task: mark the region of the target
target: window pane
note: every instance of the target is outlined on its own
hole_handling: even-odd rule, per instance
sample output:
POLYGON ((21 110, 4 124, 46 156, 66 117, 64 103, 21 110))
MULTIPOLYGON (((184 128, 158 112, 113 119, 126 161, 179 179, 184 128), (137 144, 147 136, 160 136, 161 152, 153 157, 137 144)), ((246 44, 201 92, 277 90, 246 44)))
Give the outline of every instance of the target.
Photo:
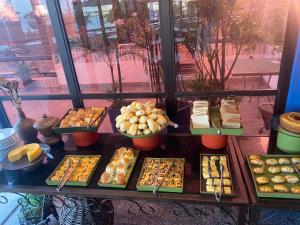
POLYGON ((190 91, 217 90, 231 89, 235 90, 254 89, 277 88, 278 77, 289 3, 289 1, 283 0, 276 1, 268 0, 262 1, 258 0, 216 1, 197 1, 193 0, 179 1, 175 0, 173 3, 174 23, 177 75, 177 91, 183 92, 190 91))
MULTIPOLYGON (((42 101, 36 100, 32 100, 28 101, 22 101, 22 107, 25 114, 28 118, 30 118, 34 119, 38 121, 42 119, 42 115, 45 114, 48 116, 55 116, 60 118, 66 113, 68 109, 72 108, 72 104, 71 100, 40 100, 42 101)), ((12 126, 15 124, 18 119, 18 114, 16 109, 12 105, 9 101, 3 101, 3 104, 12 126)))
MULTIPOLYGON (((275 97, 273 96, 267 96, 261 97, 249 96, 245 97, 240 96, 233 98, 236 100, 244 129, 243 136, 260 135, 264 136, 269 134, 270 130, 269 123, 273 114, 275 97)), ((190 111, 192 104, 193 100, 196 100, 196 98, 192 99, 184 98, 186 99, 178 99, 177 122, 180 126, 177 132, 190 133, 190 126, 189 128, 190 120, 190 111)), ((211 103, 217 99, 213 96, 209 101, 211 103)))
POLYGON ((53 35, 52 25, 51 25, 45 0, 12 0, 10 1, 0 1, 0 53, 0 77, 8 79, 15 79, 19 81, 20 85, 20 94, 33 95, 43 95, 68 93, 65 76, 58 53, 55 39, 53 35))
POLYGON ((78 80, 81 88, 81 92, 86 93, 98 92, 103 93, 126 92, 159 92, 163 91, 163 84, 161 60, 161 49, 159 33, 159 7, 158 1, 136 0, 108 0, 104 1, 86 0, 60 0, 64 21, 71 47, 78 80))

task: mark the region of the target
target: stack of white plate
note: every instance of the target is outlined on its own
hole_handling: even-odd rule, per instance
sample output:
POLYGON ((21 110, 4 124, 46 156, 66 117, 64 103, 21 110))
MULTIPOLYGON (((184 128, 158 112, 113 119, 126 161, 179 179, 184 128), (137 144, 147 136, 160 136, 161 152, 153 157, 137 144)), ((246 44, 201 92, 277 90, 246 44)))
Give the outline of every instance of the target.
POLYGON ((7 128, 3 129, 0 129, 0 161, 1 161, 5 158, 6 158, 9 152, 14 149, 21 145, 21 142, 14 129, 12 128, 7 128))

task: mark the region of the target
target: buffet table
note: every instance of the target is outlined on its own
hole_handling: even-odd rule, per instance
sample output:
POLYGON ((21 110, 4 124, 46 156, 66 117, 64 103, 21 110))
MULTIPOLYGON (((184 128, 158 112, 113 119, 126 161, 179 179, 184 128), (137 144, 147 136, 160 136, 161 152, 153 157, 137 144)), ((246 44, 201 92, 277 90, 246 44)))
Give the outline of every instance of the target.
MULTIPOLYGON (((110 160, 116 148, 123 146, 131 146, 131 140, 119 134, 101 134, 99 142, 93 146, 76 150, 68 138, 63 146, 63 144, 51 148, 54 159, 49 161, 37 169, 30 172, 10 172, 2 171, 0 175, 0 192, 31 193, 54 196, 62 195, 72 197, 82 197, 108 199, 125 199, 131 201, 142 200, 156 202, 160 201, 171 202, 180 204, 187 203, 193 203, 214 205, 227 212, 226 207, 235 207, 239 209, 234 224, 245 224, 247 220, 249 203, 246 188, 239 166, 238 160, 234 150, 232 139, 230 137, 227 148, 222 150, 209 150, 200 145, 200 137, 187 134, 173 135, 162 134, 160 149, 153 151, 141 151, 135 167, 128 185, 126 189, 100 188, 96 186, 101 174, 110 160), (140 192, 136 190, 136 185, 142 166, 145 157, 181 157, 186 159, 185 167, 184 188, 183 193, 164 193, 140 192), (237 194, 233 197, 222 197, 221 201, 217 202, 214 195, 202 195, 198 192, 200 188, 199 159, 199 153, 228 153, 234 178, 233 185, 237 194), (90 183, 87 187, 65 187, 58 193, 55 186, 47 186, 45 181, 66 154, 74 154, 85 155, 92 154, 102 155, 102 159, 90 183)), ((247 186, 252 185, 246 182, 247 186)))
MULTIPOLYGON (((268 142, 269 137, 262 137, 258 136, 256 137, 233 137, 232 139, 234 147, 241 169, 245 184, 247 188, 250 199, 252 205, 249 218, 250 224, 256 225, 257 224, 261 224, 263 219, 261 216, 262 210, 263 208, 274 209, 291 210, 300 211, 300 200, 293 199, 263 198, 258 198, 256 194, 254 185, 246 158, 250 154, 267 154, 268 142)), ((289 221, 293 224, 298 224, 300 221, 292 221, 296 218, 287 214, 284 215, 285 221, 289 221)), ((281 217, 279 213, 272 212, 273 215, 271 215, 264 219, 264 222, 269 219, 275 220, 281 217)), ((275 149, 274 154, 287 154, 277 149, 275 149)))

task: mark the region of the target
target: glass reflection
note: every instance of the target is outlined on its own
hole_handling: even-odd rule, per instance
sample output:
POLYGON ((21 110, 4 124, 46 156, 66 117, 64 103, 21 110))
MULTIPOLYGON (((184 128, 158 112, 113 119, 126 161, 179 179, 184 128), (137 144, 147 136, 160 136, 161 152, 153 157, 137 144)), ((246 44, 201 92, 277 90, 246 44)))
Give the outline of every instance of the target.
POLYGON ((278 77, 289 2, 284 0, 275 1, 269 0, 262 1, 258 0, 178 0, 173 1, 174 23, 176 57, 177 71, 177 91, 193 91, 235 89, 256 89, 269 88, 276 89, 278 77))
POLYGON ((161 62, 161 50, 159 32, 159 10, 157 1, 135 0, 71 0, 60 0, 66 28, 71 47, 76 70, 81 89, 81 92, 100 92, 105 93, 128 92, 159 92, 163 90, 163 82, 161 62))
POLYGON ((21 1, 15 0, 0 0, 0 77, 10 80, 18 80, 21 94, 53 94, 68 93, 64 72, 60 61, 52 28, 45 0, 25 0, 21 1))

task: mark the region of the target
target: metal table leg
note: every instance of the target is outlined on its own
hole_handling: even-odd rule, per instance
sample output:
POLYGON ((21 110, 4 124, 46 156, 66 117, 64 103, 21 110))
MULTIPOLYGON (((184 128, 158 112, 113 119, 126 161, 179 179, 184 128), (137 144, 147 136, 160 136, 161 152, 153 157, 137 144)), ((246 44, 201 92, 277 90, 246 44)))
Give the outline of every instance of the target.
POLYGON ((249 219, 249 225, 257 225, 259 224, 260 214, 261 208, 257 206, 253 206, 253 204, 250 208, 249 219))

